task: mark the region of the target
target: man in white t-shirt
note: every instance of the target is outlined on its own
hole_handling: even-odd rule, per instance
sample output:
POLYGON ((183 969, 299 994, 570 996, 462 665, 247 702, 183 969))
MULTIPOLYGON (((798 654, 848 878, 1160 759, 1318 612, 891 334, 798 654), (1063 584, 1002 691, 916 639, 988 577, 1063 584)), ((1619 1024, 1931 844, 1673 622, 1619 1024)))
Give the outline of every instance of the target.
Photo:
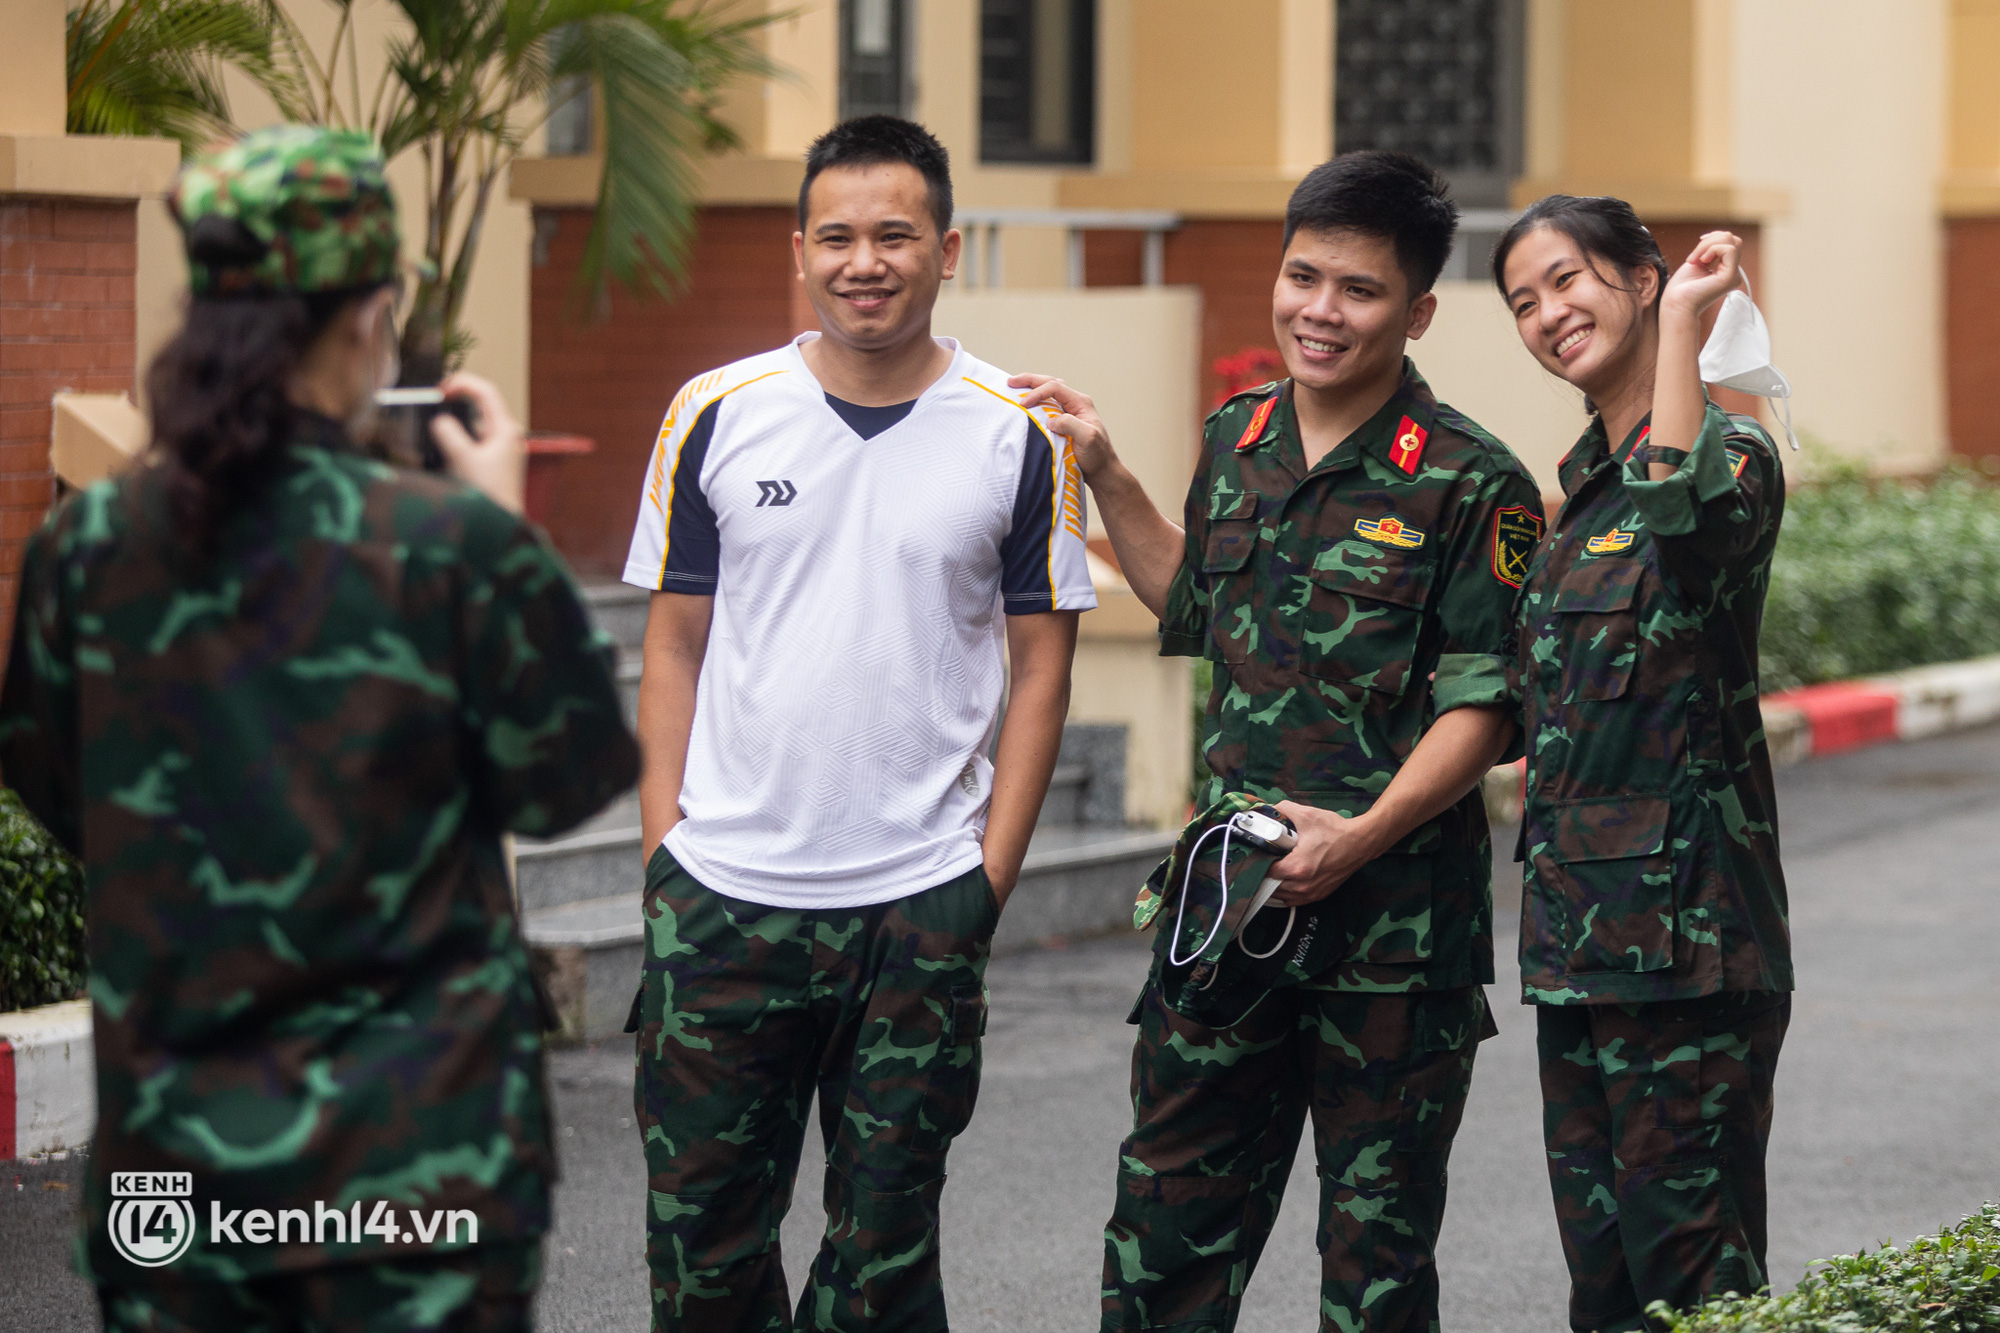
POLYGON ((946 1329, 936 1229, 947 1147, 969 1121, 977 1089, 988 942, 1016 878, 1060 747, 1078 613, 1091 607, 1080 480, 1069 450, 994 369, 929 331, 933 303, 960 255, 945 150, 919 125, 873 115, 842 123, 809 150, 794 248, 798 271, 824 331, 706 374, 684 386, 668 411, 648 474, 624 579, 653 590, 638 713, 647 762, 640 790, 646 841, 646 961, 633 1024, 639 1034, 635 1098, 649 1175, 647 1248, 656 1330, 946 1329), (816 1090, 827 1157, 827 1230, 793 1315, 778 1242, 816 1090), (1003 635, 1012 673, 1003 723, 1003 635))

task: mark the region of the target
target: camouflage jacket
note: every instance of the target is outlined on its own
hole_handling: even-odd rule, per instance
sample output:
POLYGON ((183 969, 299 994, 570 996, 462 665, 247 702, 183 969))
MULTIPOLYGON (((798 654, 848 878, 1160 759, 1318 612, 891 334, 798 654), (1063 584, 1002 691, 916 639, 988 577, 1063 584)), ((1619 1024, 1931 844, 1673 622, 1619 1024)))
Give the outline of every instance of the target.
POLYGON ((459 483, 372 463, 350 451, 334 423, 309 417, 265 498, 226 524, 214 564, 195 574, 176 553, 159 468, 143 465, 58 507, 29 545, 0 715, 0 773, 87 868, 99 1118, 85 1208, 88 1270, 108 1279, 129 1272, 104 1236, 110 1172, 191 1171, 199 1236, 211 1210, 339 1209, 382 1228, 329 1244, 196 1242, 177 1270, 219 1279, 437 1247, 407 1244, 376 1210, 470 1209, 482 1242, 535 1236, 547 1229, 553 1168, 537 1008, 502 855, 502 830, 550 835, 578 823, 635 780, 639 755, 618 706, 607 643, 593 628, 560 562, 532 528, 459 483))
MULTIPOLYGON (((1216 665, 1201 741, 1211 775, 1198 807, 1236 790, 1358 815, 1382 793, 1436 715, 1455 707, 1505 704, 1514 600, 1543 519, 1537 489, 1511 452, 1470 420, 1438 402, 1408 362, 1404 383, 1383 409, 1307 471, 1288 382, 1236 395, 1210 416, 1186 508, 1187 555, 1168 595, 1160 652, 1206 657, 1216 665)), ((1325 901, 1316 933, 1341 932, 1334 986, 1344 989, 1442 989, 1492 981, 1490 849, 1482 801, 1476 791, 1359 872, 1325 901)))
POLYGON ((1771 767, 1759 709, 1757 635, 1784 503, 1784 476, 1770 439, 1755 422, 1711 407, 1692 453, 1651 449, 1644 423, 1612 454, 1599 419, 1560 466, 1566 500, 1551 537, 1535 555, 1521 601, 1518 666, 1529 746, 1523 837, 1527 865, 1520 944, 1525 1000, 1549 1004, 1670 1000, 1730 991, 1790 989, 1793 980, 1771 767), (1679 467, 1669 479, 1647 480, 1648 455, 1679 467))

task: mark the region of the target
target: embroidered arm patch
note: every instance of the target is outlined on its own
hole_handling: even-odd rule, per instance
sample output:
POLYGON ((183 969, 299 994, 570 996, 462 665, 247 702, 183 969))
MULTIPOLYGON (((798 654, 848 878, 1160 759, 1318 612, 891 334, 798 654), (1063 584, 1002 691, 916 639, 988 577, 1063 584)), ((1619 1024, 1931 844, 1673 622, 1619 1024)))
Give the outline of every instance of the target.
POLYGON ((1507 506, 1495 511, 1492 552, 1492 571, 1498 581, 1519 589, 1523 584, 1531 557, 1544 532, 1544 519, 1524 506, 1507 506))

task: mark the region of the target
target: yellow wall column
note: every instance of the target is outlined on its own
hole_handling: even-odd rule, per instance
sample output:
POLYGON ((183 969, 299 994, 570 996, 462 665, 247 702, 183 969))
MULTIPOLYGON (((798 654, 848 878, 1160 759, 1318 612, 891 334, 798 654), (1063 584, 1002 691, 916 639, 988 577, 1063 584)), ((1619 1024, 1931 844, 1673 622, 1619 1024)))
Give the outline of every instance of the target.
POLYGON ((1963 216, 2000 214, 2000 0, 1953 0, 1950 7, 1949 82, 1945 171, 1940 201, 1946 214, 1963 216))
POLYGON ((1527 177, 1515 185, 1516 202, 1525 203, 1549 193, 1614 194, 1626 199, 1650 220, 1758 219, 1783 210, 1784 194, 1743 180, 1736 153, 1736 12, 1734 0, 1529 0, 1527 177))
POLYGON ((66 97, 65 62, 66 21, 62 0, 0 0, 0 33, 6 34, 7 60, 5 77, 0 77, 0 135, 59 135, 64 134, 66 97))
POLYGON ((1113 142, 1117 149, 1098 173, 1067 178, 1061 184, 1061 202, 1067 206, 1169 209, 1197 217, 1279 217, 1297 179, 1332 152, 1332 81, 1334 12, 1332 0, 1236 0, 1224 7, 1207 0, 1141 0, 1110 15, 1100 31, 1130 43, 1115 78, 1101 90, 1100 105, 1115 95, 1127 100, 1105 109, 1103 119, 1118 126, 1113 142))

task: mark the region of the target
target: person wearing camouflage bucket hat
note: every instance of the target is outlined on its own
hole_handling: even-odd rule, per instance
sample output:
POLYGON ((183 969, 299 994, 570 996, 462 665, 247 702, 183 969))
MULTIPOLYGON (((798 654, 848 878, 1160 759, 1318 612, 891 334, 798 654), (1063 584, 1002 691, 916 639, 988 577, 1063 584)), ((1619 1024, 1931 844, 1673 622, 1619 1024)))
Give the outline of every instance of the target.
POLYGON ((456 478, 397 469, 361 456, 349 429, 390 374, 397 244, 394 210, 373 145, 351 133, 290 128, 258 133, 188 168, 175 193, 194 285, 183 326, 147 374, 154 443, 142 462, 57 506, 27 547, 0 713, 0 775, 87 869, 98 1114, 77 1254, 109 1330, 528 1328, 555 1170, 541 1033, 546 1025, 509 885, 502 833, 554 835, 588 818, 636 780, 639 750, 622 717, 609 656, 559 558, 520 513, 523 455, 519 429, 491 384, 463 375, 443 387, 478 403, 479 438, 443 417, 431 429, 456 478), (178 1181, 187 1211, 127 1195, 131 1179, 178 1181))
POLYGON ((394 281, 398 275, 400 247, 395 204, 378 144, 366 132, 286 125, 249 133, 232 145, 183 169, 170 197, 170 207, 184 231, 208 216, 235 220, 261 247, 233 263, 189 256, 190 290, 197 298, 352 291, 394 281))

